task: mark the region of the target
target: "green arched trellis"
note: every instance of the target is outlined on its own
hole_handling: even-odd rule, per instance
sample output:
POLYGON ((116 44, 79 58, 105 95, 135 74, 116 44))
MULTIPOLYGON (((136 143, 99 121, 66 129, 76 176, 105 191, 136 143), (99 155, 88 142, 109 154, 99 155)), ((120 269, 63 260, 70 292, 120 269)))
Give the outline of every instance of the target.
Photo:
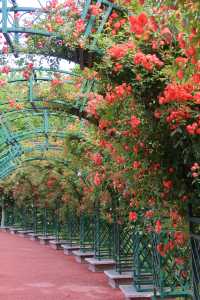
MULTIPOLYGON (((56 128, 55 123, 59 120, 63 120, 63 126, 79 118, 80 120, 84 118, 91 121, 87 116, 84 111, 85 106, 87 102, 87 93, 91 91, 94 87, 94 80, 83 80, 81 89, 80 90, 82 97, 77 97, 72 103, 63 99, 50 100, 49 103, 45 100, 37 97, 34 93, 34 85, 39 83, 50 82, 53 78, 54 73, 61 75, 69 75, 72 77, 78 77, 77 73, 72 73, 67 71, 50 69, 51 68, 32 68, 30 78, 26 79, 21 75, 25 68, 13 68, 9 74, 8 85, 15 85, 26 84, 27 88, 27 94, 25 99, 17 99, 17 104, 22 104, 23 108, 21 109, 9 108, 9 102, 4 100, 0 106, 1 109, 0 120, 1 125, 0 130, 0 152, 2 153, 2 157, 0 160, 0 177, 7 176, 13 168, 13 165, 20 164, 20 157, 26 152, 22 143, 23 141, 28 140, 30 141, 36 139, 36 140, 43 137, 43 147, 40 147, 41 153, 45 151, 49 151, 50 147, 49 140, 53 138, 64 140, 68 133, 61 128, 56 128), (16 122, 18 122, 22 119, 23 123, 22 128, 16 128, 16 122), (34 126, 34 120, 36 120, 38 124, 34 126)), ((73 81, 69 80, 65 80, 64 83, 72 85, 73 81)))
MULTIPOLYGON (((49 55, 70 60, 83 66, 86 65, 91 65, 92 61, 102 51, 97 46, 98 35, 104 30, 104 27, 110 15, 114 9, 122 10, 120 7, 110 1, 106 0, 90 1, 92 0, 76 1, 81 10, 80 17, 85 23, 85 28, 81 38, 89 40, 89 44, 86 51, 81 48, 62 47, 62 50, 57 47, 52 51, 50 49, 49 55), (104 9, 100 20, 98 20, 98 27, 96 31, 97 35, 94 39, 92 33, 97 21, 97 16, 89 14, 91 3, 96 3, 104 9)), ((2 6, 0 10, 2 17, 0 21, 1 26, 0 30, 3 34, 9 46, 12 53, 17 57, 19 54, 23 42, 23 34, 35 35, 54 39, 55 44, 63 39, 57 33, 33 28, 35 24, 37 24, 38 19, 44 15, 48 15, 49 11, 41 6, 39 8, 33 7, 21 7, 18 5, 16 0, 1 0, 2 6), (32 14, 32 27, 25 27, 23 23, 25 16, 32 14)), ((40 53, 44 52, 40 48, 40 53)), ((35 48, 34 52, 36 52, 35 48)))
MULTIPOLYGON (((80 47, 68 46, 57 47, 62 37, 55 32, 50 32, 43 30, 37 29, 38 20, 39 20, 50 13, 48 9, 43 7, 20 7, 16 0, 0 0, 0 31, 4 37, 8 47, 9 53, 13 53, 16 58, 22 53, 32 52, 24 46, 24 35, 35 36, 39 36, 43 38, 54 40, 54 47, 50 49, 48 53, 42 51, 45 49, 39 49, 34 48, 34 53, 61 58, 80 64, 82 66, 90 66, 92 62, 101 52, 97 45, 98 35, 102 32, 109 17, 113 10, 120 10, 122 9, 110 1, 104 0, 93 1, 89 0, 77 2, 80 12, 80 19, 84 22, 85 26, 81 38, 89 43, 86 50, 80 47), (90 13, 90 5, 96 3, 102 8, 101 18, 99 19, 90 13), (24 21, 27 15, 30 20, 31 26, 25 26, 24 21), (95 38, 93 35, 94 28, 96 32, 95 38)), ((48 141, 50 132, 49 123, 50 116, 54 115, 54 108, 46 106, 43 100, 35 97, 33 91, 34 82, 44 81, 50 81, 52 78, 51 72, 55 71, 60 74, 69 74, 68 72, 60 70, 53 70, 45 68, 33 68, 28 79, 24 79, 19 73, 24 70, 19 68, 11 71, 8 77, 8 83, 20 83, 26 81, 28 86, 28 93, 25 108, 19 111, 13 110, 7 111, 6 103, 1 107, 0 124, 1 122, 0 133, 0 148, 2 152, 0 163, 0 177, 2 178, 7 175, 12 168, 13 164, 18 164, 19 157, 25 152, 21 144, 24 135, 31 138, 32 134, 36 137, 43 135, 45 139, 44 149, 48 148, 48 141), (28 128, 33 127, 30 121, 32 116, 42 117, 43 121, 43 128, 33 128, 25 133, 19 132, 13 132, 11 125, 14 119, 20 119, 17 115, 21 115, 21 117, 28 120, 28 128), (4 149, 6 146, 8 149, 7 154, 4 149), (42 72, 48 73, 44 76, 42 72)), ((84 99, 77 99, 73 104, 65 102, 65 99, 57 99, 50 104, 61 107, 61 111, 64 111, 70 115, 76 115, 80 118, 84 118, 89 119, 84 110, 87 101, 87 97, 84 99)), ((87 95, 93 88, 95 82, 87 80, 82 83, 81 93, 87 95)), ((71 76, 78 76, 75 74, 70 74, 71 76)), ((97 121, 91 120, 95 123, 97 121)), ((4 55, 2 57, 4 61, 4 55)))

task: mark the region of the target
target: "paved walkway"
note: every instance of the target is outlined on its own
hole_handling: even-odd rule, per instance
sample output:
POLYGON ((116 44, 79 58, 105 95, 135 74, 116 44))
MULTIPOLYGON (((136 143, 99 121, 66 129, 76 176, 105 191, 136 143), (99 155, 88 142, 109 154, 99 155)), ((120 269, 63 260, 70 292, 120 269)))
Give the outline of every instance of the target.
POLYGON ((93 273, 87 270, 87 266, 76 263, 74 257, 65 255, 60 251, 54 250, 47 246, 40 245, 39 243, 28 239, 0 231, 0 300, 86 300, 123 300, 124 298, 121 292, 113 289, 108 286, 106 277, 102 274, 93 273))

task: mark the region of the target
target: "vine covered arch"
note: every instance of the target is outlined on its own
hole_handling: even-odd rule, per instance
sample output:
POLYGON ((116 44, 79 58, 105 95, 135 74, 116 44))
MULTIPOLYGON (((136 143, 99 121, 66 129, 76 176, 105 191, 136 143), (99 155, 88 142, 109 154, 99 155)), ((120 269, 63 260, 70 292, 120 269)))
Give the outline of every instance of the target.
POLYGON ((25 149, 21 144, 23 140, 45 137, 45 143, 39 147, 42 152, 54 146, 49 145, 48 139, 51 134, 63 140, 65 134, 61 131, 56 133, 49 128, 50 119, 56 118, 56 113, 59 119, 64 114, 77 116, 80 119, 85 119, 97 125, 97 121, 89 116, 84 110, 87 103, 87 94, 94 89, 94 80, 83 79, 80 88, 75 101, 71 102, 58 97, 48 102, 40 96, 34 94, 34 86, 39 83, 60 80, 61 76, 70 76, 74 79, 61 79, 64 85, 68 80, 70 85, 75 84, 75 79, 81 75, 76 74, 72 74, 68 71, 60 70, 57 59, 63 59, 80 65, 81 69, 86 66, 90 67, 93 63, 94 59, 97 60, 102 51, 98 46, 98 35, 102 32, 107 21, 113 10, 120 10, 120 7, 109 1, 98 1, 97 5, 103 12, 100 19, 96 15, 91 13, 91 1, 81 1, 76 3, 76 7, 67 2, 59 6, 57 1, 50 2, 43 6, 39 1, 38 7, 22 7, 14 0, 2 0, 0 9, 1 23, 0 30, 4 43, 2 43, 1 52, 2 72, 5 76, 2 80, 6 79, 7 83, 16 87, 27 84, 27 94, 26 99, 18 99, 12 103, 12 99, 5 100, 1 106, 1 145, 2 157, 0 161, 1 174, 1 178, 11 170, 11 165, 19 164, 19 157, 30 150, 25 149), (65 22, 74 19, 77 21, 72 26, 71 31, 68 35, 72 35, 72 30, 77 29, 77 35, 72 41, 61 32, 53 28, 45 27, 44 20, 57 17, 58 9, 60 18, 67 14, 65 22), (33 54, 36 63, 43 56, 47 57, 47 64, 54 64, 53 68, 35 67, 30 63, 33 54), (16 122, 20 123, 20 119, 27 123, 28 130, 17 131, 13 132, 16 122), (11 69, 2 65, 9 65, 9 60, 13 61, 18 60, 17 66, 11 69), (33 126, 33 120, 37 117, 41 119, 41 126, 33 126), (74 15, 70 16, 70 9, 74 10, 74 15), (81 48, 80 43, 86 44, 86 47, 81 48), (24 67, 17 67, 22 64, 24 64, 24 67), (7 153, 4 151, 7 146, 7 153), (79 25, 81 28, 78 33, 79 25))
POLYGON ((104 29, 104 27, 109 17, 113 10, 121 10, 120 7, 109 1, 105 0, 95 1, 104 12, 99 20, 96 15, 91 13, 91 6, 92 2, 89 0, 76 2, 76 6, 72 5, 66 1, 62 7, 59 6, 57 1, 51 2, 43 7, 39 1, 39 7, 19 7, 16 0, 1 0, 1 6, 0 10, 1 14, 0 29, 6 41, 6 45, 1 52, 5 53, 9 51, 13 53, 16 58, 20 52, 28 51, 30 53, 32 52, 67 59, 81 65, 81 67, 87 66, 91 66, 94 59, 97 59, 97 55, 102 53, 98 46, 98 36, 104 29), (54 32, 53 28, 44 27, 43 19, 46 19, 51 16, 52 10, 56 11, 57 8, 62 9, 61 16, 67 13, 68 22, 72 17, 69 12, 69 8, 74 9, 75 16, 73 16, 77 21, 70 30, 74 28, 78 31, 77 36, 74 37, 74 40, 70 40, 70 37, 65 42, 65 35, 61 32, 54 32), (24 36, 31 39, 34 44, 28 50, 24 44, 24 36), (86 49, 80 47, 78 40, 80 40, 87 45, 86 49), (93 35, 94 30, 98 32, 96 38, 93 35))
MULTIPOLYGON (((200 53, 196 41, 199 36, 198 27, 195 20, 191 21, 190 13, 198 8, 196 0, 190 1, 191 8, 185 1, 176 1, 176 5, 170 0, 154 1, 156 6, 152 6, 152 0, 117 0, 121 7, 107 0, 65 1, 51 0, 44 6, 40 3, 38 7, 20 7, 15 0, 2 0, 0 9, 2 41, 1 46, 1 72, 0 81, 2 102, 0 106, 0 178, 3 179, 16 170, 33 161, 53 160, 55 155, 58 163, 73 156, 73 162, 69 160, 69 168, 75 165, 74 180, 78 178, 79 169, 84 170, 86 182, 79 180, 81 195, 94 204, 93 213, 95 217, 97 257, 101 258, 115 252, 119 264, 116 268, 133 267, 136 290, 141 290, 140 282, 149 274, 147 285, 154 283, 155 296, 182 295, 186 297, 191 295, 191 281, 193 280, 195 298, 199 298, 199 217, 199 205, 194 201, 190 207, 190 213, 193 260, 193 279, 189 270, 190 261, 184 258, 189 256, 188 204, 199 192, 199 124, 200 120, 199 111, 200 53), (122 237, 119 228, 121 224, 127 239, 132 241, 132 246, 123 245, 120 249, 107 249, 103 253, 99 241, 105 237, 109 241, 111 224, 116 227, 115 243, 122 237), (79 151, 85 140, 89 143, 93 128, 96 135, 91 148, 86 146, 83 152, 79 151), (62 67, 63 60, 77 64, 71 72, 62 67), (137 272, 137 267, 129 262, 133 255, 135 264, 145 263, 143 268, 137 272), (106 223, 105 235, 100 233, 100 222, 106 223), (65 151, 68 144, 73 145, 69 152, 65 151), (134 232, 134 240, 130 238, 129 231, 134 232), (193 25, 185 27, 186 20, 193 25), (148 249, 153 249, 151 259, 148 249), (126 250, 129 259, 124 259, 126 250), (79 142, 73 144, 73 138, 79 142), (164 282, 160 279, 164 273, 164 282)), ((50 177, 50 191, 54 186, 50 177)))

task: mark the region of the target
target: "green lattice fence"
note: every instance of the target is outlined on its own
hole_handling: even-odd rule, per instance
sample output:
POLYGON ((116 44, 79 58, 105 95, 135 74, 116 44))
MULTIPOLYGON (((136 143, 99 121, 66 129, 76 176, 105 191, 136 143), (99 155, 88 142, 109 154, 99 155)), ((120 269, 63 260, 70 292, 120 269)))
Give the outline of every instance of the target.
POLYGON ((193 202, 189 205, 189 209, 190 229, 190 237, 192 253, 192 269, 193 292, 193 299, 195 300, 199 300, 200 298, 200 205, 199 201, 191 201, 193 202))
POLYGON ((127 222, 127 223, 120 224, 116 223, 114 229, 114 243, 115 249, 114 258, 116 262, 116 271, 120 273, 125 272, 133 271, 133 241, 132 237, 133 235, 132 233, 133 229, 131 225, 127 222))
POLYGON ((63 216, 61 209, 59 209, 58 225, 58 231, 59 229, 57 239, 60 240, 66 240, 66 218, 67 217, 63 216))
POLYGON ((91 251, 95 250, 94 249, 94 217, 91 213, 91 215, 85 214, 87 213, 82 213, 80 217, 80 250, 84 252, 91 251))
POLYGON ((153 298, 159 297, 163 298, 178 297, 185 299, 191 297, 191 267, 189 243, 184 246, 180 245, 172 249, 175 246, 172 246, 171 242, 174 243, 174 236, 175 232, 171 232, 163 232, 159 234, 154 233, 152 236, 153 250, 153 271, 154 291, 155 297, 153 298), (158 247, 161 247, 161 249, 167 249, 168 244, 172 247, 169 251, 165 250, 157 251, 158 247))
POLYGON ((193 290, 194 298, 195 300, 199 300, 200 298, 200 237, 196 235, 197 236, 193 235, 191 237, 192 255, 192 259, 193 275, 193 290))
POLYGON ((135 228, 133 232, 133 280, 135 287, 137 291, 152 291, 153 287, 153 279, 152 258, 152 246, 151 235, 148 233, 139 230, 139 229, 135 228))
POLYGON ((76 211, 70 210, 67 212, 66 221, 66 226, 65 224, 66 232, 65 239, 66 239, 68 244, 72 246, 80 243, 80 219, 75 212, 76 211))
POLYGON ((13 209, 13 226, 17 228, 23 228, 23 216, 22 207, 18 207, 16 204, 13 209))
POLYGON ((12 206, 7 206, 5 209, 5 226, 9 226, 8 227, 13 225, 14 221, 13 208, 12 206))
POLYGON ((44 208, 43 209, 43 225, 42 223, 43 230, 43 234, 44 236, 53 235, 54 233, 55 218, 53 209, 52 208, 48 208, 46 207, 44 208))
POLYGON ((34 219, 33 212, 33 207, 29 205, 30 206, 23 207, 22 210, 22 226, 24 230, 33 230, 34 219))
POLYGON ((42 236, 43 232, 43 226, 44 220, 43 222, 44 213, 43 208, 35 206, 33 209, 33 213, 34 223, 33 230, 35 234, 41 234, 42 236))
POLYGON ((114 248, 113 229, 113 223, 110 223, 105 220, 100 218, 97 215, 95 219, 94 239, 94 250, 95 258, 100 260, 103 259, 109 258, 113 258, 114 254, 114 248))

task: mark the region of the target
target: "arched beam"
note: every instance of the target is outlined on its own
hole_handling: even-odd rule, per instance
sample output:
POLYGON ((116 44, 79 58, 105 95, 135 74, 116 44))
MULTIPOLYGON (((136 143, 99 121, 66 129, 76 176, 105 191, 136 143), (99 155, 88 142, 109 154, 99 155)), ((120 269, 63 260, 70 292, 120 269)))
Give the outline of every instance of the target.
MULTIPOLYGON (((2 179, 8 176, 22 164, 20 163, 24 161, 23 160, 16 163, 12 161, 8 160, 5 167, 1 171, 1 165, 0 168, 0 179, 2 179)), ((35 147, 29 148, 31 147, 24 148, 24 153, 29 153, 39 150, 37 149, 42 150, 42 147, 40 148, 41 145, 37 145, 37 147, 35 147)), ((47 160, 44 157, 40 156, 41 157, 37 157, 37 160, 47 160)), ((52 147, 54 151, 61 151, 62 149, 61 147, 56 149, 52 147)), ((54 157, 52 160, 56 160, 58 159, 54 157)), ((28 162, 29 160, 29 159, 33 159, 33 157, 28 159, 27 160, 28 162)), ((70 163, 68 162, 64 160, 66 163, 70 163)), ((49 156, 49 159, 52 159, 50 158, 49 156)), ((26 158, 25 160, 26 162, 26 158)))

